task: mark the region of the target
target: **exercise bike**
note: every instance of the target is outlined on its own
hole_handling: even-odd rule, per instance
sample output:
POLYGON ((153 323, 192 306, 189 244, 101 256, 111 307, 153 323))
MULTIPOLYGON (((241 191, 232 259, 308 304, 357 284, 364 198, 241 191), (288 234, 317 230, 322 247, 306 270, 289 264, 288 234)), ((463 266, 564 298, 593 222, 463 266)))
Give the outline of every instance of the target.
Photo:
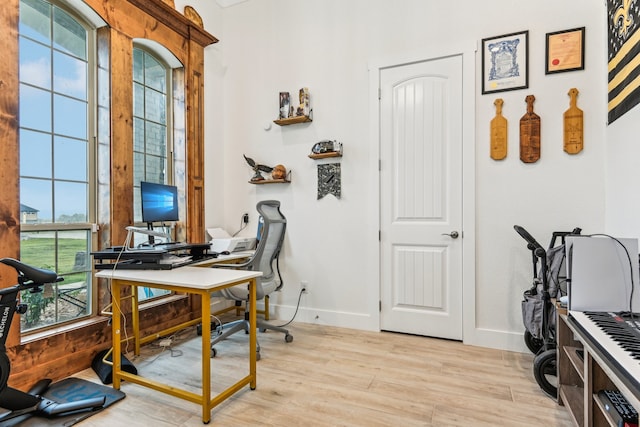
POLYGON ((62 281, 64 279, 58 276, 56 272, 33 267, 11 258, 1 258, 0 262, 14 268, 18 273, 18 284, 0 290, 0 408, 10 411, 0 414, 0 425, 4 425, 4 421, 22 416, 39 415, 50 417, 78 411, 99 409, 105 404, 106 396, 87 399, 65 403, 59 403, 41 396, 49 387, 52 381, 48 379, 39 380, 27 393, 10 387, 7 384, 10 372, 10 362, 6 352, 6 342, 9 330, 15 313, 24 314, 27 310, 27 305, 18 302, 19 291, 28 290, 33 293, 41 292, 44 284, 62 281))

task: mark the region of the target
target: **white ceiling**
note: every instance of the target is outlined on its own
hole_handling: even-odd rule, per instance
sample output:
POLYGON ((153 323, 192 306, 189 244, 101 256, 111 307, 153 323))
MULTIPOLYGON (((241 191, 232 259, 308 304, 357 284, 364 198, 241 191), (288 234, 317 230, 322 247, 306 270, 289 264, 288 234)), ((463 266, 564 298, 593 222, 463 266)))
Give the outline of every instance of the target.
POLYGON ((221 7, 224 8, 236 5, 243 2, 247 0, 216 0, 217 4, 221 7))

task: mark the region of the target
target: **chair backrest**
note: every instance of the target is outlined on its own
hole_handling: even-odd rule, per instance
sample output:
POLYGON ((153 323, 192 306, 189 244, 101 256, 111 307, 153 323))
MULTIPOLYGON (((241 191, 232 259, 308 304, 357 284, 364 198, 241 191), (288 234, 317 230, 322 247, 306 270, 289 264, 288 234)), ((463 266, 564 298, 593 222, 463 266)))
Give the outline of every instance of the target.
MULTIPOLYGON (((286 219, 280 210, 280 202, 275 200, 267 200, 258 202, 256 209, 263 219, 264 223, 262 227, 261 237, 251 261, 247 268, 252 270, 261 271, 263 274, 259 279, 262 289, 262 293, 269 293, 275 289, 279 289, 283 285, 281 277, 276 277, 276 271, 274 271, 273 262, 279 255, 284 239, 286 227, 286 219), (266 286, 269 284, 274 286, 266 286)), ((263 295, 258 295, 259 299, 263 295)))

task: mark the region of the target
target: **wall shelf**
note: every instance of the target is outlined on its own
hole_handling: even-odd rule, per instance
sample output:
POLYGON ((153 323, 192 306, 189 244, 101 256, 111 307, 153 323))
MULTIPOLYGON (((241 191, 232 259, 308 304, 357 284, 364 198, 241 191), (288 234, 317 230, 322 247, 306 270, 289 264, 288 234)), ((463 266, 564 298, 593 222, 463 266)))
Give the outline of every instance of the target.
POLYGON ((312 118, 309 116, 296 116, 294 117, 286 118, 275 120, 274 119, 274 123, 278 125, 283 126, 301 123, 312 122, 312 118))
POLYGON ((320 159, 336 157, 342 157, 342 153, 335 151, 331 152, 319 153, 313 153, 308 155, 309 158, 314 159, 320 159))
POLYGON ((284 183, 288 183, 292 182, 288 179, 264 179, 266 180, 254 181, 247 181, 251 184, 255 184, 257 185, 264 184, 269 184, 284 183))
POLYGON ((277 179, 275 179, 253 180, 247 181, 251 184, 259 185, 268 184, 287 184, 291 182, 291 170, 288 170, 285 178, 277 179))

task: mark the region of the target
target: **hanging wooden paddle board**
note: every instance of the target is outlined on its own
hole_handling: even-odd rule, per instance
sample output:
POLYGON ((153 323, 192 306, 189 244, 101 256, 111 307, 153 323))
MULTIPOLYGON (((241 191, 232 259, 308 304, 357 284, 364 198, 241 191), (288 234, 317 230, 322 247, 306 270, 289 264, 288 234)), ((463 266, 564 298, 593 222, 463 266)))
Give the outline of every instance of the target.
POLYGON ((528 95, 525 99, 527 106, 527 112, 520 120, 520 158, 523 163, 533 163, 540 159, 540 117, 533 112, 533 103, 536 98, 532 95, 528 95))
POLYGON ((564 151, 570 154, 578 154, 583 148, 583 111, 577 107, 577 96, 579 92, 576 88, 571 88, 568 93, 570 97, 570 108, 566 110, 563 116, 564 122, 564 151))
POLYGON ((505 158, 507 154, 507 122, 506 118, 502 116, 502 112, 503 100, 499 98, 494 101, 496 109, 496 114, 490 123, 490 155, 493 160, 501 160, 505 158))

